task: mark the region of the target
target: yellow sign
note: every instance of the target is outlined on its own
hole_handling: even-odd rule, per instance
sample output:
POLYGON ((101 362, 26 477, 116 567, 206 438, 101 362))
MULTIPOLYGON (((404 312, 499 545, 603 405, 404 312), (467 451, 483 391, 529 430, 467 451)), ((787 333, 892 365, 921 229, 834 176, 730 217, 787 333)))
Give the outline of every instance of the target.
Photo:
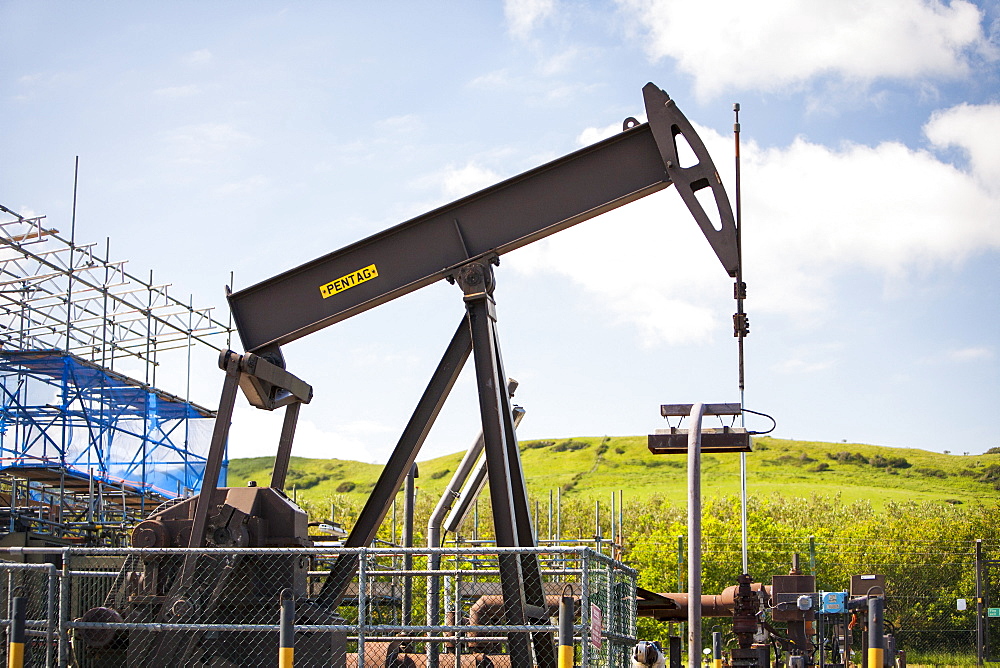
POLYGON ((319 287, 322 296, 324 299, 349 289, 374 278, 378 277, 377 267, 373 264, 362 269, 354 271, 333 281, 319 287))

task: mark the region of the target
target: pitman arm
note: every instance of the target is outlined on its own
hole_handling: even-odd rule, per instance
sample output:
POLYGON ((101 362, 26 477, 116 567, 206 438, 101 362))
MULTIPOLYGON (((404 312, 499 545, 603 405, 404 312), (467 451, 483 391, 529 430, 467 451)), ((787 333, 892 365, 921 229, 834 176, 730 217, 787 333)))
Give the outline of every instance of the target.
POLYGON ((472 260, 507 253, 674 184, 729 275, 735 277, 738 264, 735 223, 730 203, 710 155, 692 126, 665 92, 649 82, 643 89, 648 122, 463 198, 228 296, 230 306, 246 352, 272 351, 280 346, 442 279, 472 260), (721 229, 716 230, 694 193, 710 187, 718 210, 721 229), (676 145, 679 135, 691 147, 698 163, 681 169, 676 145))

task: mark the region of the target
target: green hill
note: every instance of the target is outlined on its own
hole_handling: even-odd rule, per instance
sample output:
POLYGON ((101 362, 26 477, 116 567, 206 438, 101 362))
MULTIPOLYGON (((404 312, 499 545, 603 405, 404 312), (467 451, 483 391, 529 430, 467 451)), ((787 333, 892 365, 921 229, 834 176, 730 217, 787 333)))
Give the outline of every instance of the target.
MULTIPOLYGON (((930 501, 956 504, 1000 499, 1000 453, 973 455, 943 454, 921 450, 856 444, 809 442, 758 437, 746 459, 748 493, 757 496, 776 494, 792 497, 839 494, 845 502, 866 499, 879 509, 888 501, 930 501)), ((607 501, 613 491, 624 490, 626 499, 638 500, 657 495, 682 504, 686 498, 686 457, 682 455, 651 455, 646 446, 646 436, 622 437, 574 437, 570 439, 524 441, 519 444, 530 495, 547 498, 550 490, 562 489, 563 498, 594 498, 607 501)), ((300 498, 318 505, 336 497, 362 505, 375 483, 382 467, 348 460, 292 458, 286 488, 295 489, 300 498)), ((718 497, 739 494, 739 456, 734 454, 707 454, 703 456, 703 496, 718 497)), ((444 488, 464 453, 457 453, 419 463, 418 488, 436 499, 444 488)), ((273 457, 230 460, 228 478, 230 486, 242 486, 250 480, 268 483, 273 457)))

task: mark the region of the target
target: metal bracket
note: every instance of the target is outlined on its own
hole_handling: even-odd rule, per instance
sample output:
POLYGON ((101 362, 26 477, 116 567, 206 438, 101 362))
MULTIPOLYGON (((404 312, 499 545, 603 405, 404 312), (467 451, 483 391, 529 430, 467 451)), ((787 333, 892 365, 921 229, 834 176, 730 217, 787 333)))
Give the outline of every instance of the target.
MULTIPOLYGON (((750 434, 745 428, 725 426, 721 428, 701 428, 701 451, 706 453, 741 452, 752 452, 750 434)), ((652 454, 682 454, 688 451, 689 430, 674 427, 658 430, 653 434, 648 436, 648 448, 652 454)), ((743 410, 741 405, 737 403, 704 404, 703 416, 733 416, 742 414, 743 410)), ((693 404, 661 404, 661 417, 682 417, 690 415, 693 404)))
MULTIPOLYGON (((270 411, 295 402, 310 403, 314 391, 311 386, 284 369, 272 363, 263 357, 252 353, 247 353, 240 358, 240 375, 239 384, 251 405, 261 409, 270 411)), ((220 357, 220 367, 222 362, 220 357)))
POLYGON ((465 301, 480 299, 484 297, 491 297, 495 288, 495 278, 492 266, 499 266, 499 257, 495 254, 491 254, 485 257, 460 266, 455 273, 448 276, 449 280, 457 284, 462 289, 465 301))

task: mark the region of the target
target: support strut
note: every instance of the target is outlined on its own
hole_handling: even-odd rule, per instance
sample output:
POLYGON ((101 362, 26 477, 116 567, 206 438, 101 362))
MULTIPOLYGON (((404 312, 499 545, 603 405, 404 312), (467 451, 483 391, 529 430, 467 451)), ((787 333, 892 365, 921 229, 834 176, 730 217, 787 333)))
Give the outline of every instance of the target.
MULTIPOLYGON (((496 327, 496 307, 492 296, 495 285, 492 267, 499 260, 493 257, 470 263, 459 269, 454 278, 463 291, 472 338, 489 485, 497 547, 534 547, 526 487, 517 444, 496 327)), ((501 588, 504 598, 503 612, 506 624, 521 625, 547 617, 538 555, 499 554, 501 588)), ((534 633, 531 638, 535 664, 544 668, 556 668, 556 657, 551 640, 546 634, 534 633)), ((507 637, 513 665, 532 665, 526 636, 516 633, 507 637)))

